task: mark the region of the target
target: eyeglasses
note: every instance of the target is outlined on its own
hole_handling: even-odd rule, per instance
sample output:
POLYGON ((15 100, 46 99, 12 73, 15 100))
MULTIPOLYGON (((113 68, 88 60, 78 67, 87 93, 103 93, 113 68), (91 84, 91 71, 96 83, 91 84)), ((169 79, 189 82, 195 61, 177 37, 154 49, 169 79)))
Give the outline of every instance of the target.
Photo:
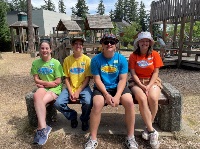
POLYGON ((103 42, 104 45, 108 45, 110 43, 112 45, 116 44, 116 42, 112 40, 107 40, 103 42))

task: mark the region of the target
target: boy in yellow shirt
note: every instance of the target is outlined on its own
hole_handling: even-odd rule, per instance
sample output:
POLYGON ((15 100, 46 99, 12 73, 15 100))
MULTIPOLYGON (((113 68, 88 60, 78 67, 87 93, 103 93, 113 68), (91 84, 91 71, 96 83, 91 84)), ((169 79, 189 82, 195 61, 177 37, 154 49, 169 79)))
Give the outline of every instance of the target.
POLYGON ((79 37, 75 37, 71 40, 71 44, 73 49, 73 54, 69 56, 64 59, 63 68, 65 75, 65 81, 66 87, 61 93, 54 104, 58 111, 59 111, 69 120, 71 120, 71 126, 72 128, 76 128, 78 124, 77 117, 77 112, 74 110, 69 108, 67 105, 70 101, 75 103, 78 99, 82 105, 82 113, 80 117, 80 119, 82 122, 82 130, 84 131, 88 130, 89 126, 88 122, 91 109, 92 106, 91 97, 92 92, 89 86, 89 81, 91 76, 90 67, 90 63, 91 59, 87 56, 83 54, 83 47, 84 39, 79 37))

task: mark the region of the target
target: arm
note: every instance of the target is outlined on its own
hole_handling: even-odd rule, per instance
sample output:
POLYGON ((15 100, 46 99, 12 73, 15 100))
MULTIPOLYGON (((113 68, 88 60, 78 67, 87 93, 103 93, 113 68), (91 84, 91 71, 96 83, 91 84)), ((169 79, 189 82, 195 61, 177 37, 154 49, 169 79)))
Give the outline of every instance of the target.
POLYGON ((37 86, 37 87, 42 88, 40 87, 48 88, 55 87, 61 83, 61 78, 56 78, 56 80, 49 82, 41 80, 37 74, 36 74, 32 77, 34 77, 34 80, 37 86))
POLYGON ((90 79, 90 76, 87 76, 80 87, 78 89, 74 94, 74 98, 77 100, 78 99, 81 92, 89 83, 90 79))
POLYGON ((69 96, 71 101, 74 102, 77 100, 74 101, 73 94, 71 86, 70 79, 71 78, 67 77, 65 79, 65 83, 69 92, 70 95, 69 96))
POLYGON ((158 77, 159 72, 159 68, 155 68, 149 83, 147 86, 147 91, 150 89, 155 82, 158 77))
POLYGON ((120 74, 119 77, 119 81, 117 87, 117 91, 115 95, 112 99, 113 103, 114 101, 114 106, 117 107, 118 106, 120 102, 120 98, 124 89, 126 85, 127 79, 127 73, 125 74, 120 74))
POLYGON ((131 75, 135 83, 145 92, 146 90, 146 86, 142 84, 140 80, 139 79, 139 78, 136 73, 134 69, 132 69, 130 70, 131 74, 131 75))
POLYGON ((100 76, 98 75, 94 75, 94 77, 93 75, 94 81, 96 85, 96 86, 102 93, 104 97, 107 104, 113 106, 113 103, 111 99, 112 99, 112 97, 107 91, 105 86, 101 80, 100 76))

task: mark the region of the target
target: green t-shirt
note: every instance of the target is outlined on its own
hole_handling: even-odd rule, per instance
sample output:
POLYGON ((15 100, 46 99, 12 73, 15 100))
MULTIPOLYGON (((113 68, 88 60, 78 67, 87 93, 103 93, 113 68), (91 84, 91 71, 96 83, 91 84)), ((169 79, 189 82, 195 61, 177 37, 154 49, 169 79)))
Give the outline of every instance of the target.
MULTIPOLYGON (((41 80, 50 82, 55 80, 56 78, 60 78, 65 75, 64 74, 62 67, 59 61, 53 58, 50 60, 46 62, 44 61, 40 58, 41 59, 38 59, 34 61, 33 61, 31 70, 31 74, 33 75, 37 74, 41 80)), ((46 88, 46 89, 51 91, 58 95, 61 93, 62 89, 62 83, 57 86, 52 88, 46 88)))

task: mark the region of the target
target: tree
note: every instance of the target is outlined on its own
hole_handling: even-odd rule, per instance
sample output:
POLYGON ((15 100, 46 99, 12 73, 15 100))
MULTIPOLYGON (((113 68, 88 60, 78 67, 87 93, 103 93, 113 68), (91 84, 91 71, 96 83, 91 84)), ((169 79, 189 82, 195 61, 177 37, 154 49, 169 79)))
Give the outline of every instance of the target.
POLYGON ((8 7, 6 3, 7 2, 5 2, 1 0, 0 1, 0 19, 1 17, 0 22, 0 50, 3 51, 8 50, 9 47, 10 49, 10 34, 8 26, 6 19, 6 16, 8 7))
POLYGON ((89 10, 87 5, 86 7, 86 3, 85 0, 78 0, 77 4, 76 5, 74 9, 74 7, 70 8, 72 9, 72 14, 82 18, 86 18, 86 14, 90 14, 88 12, 89 10))
POLYGON ((147 17, 145 9, 145 6, 143 2, 141 1, 140 5, 139 14, 139 24, 141 25, 142 29, 142 31, 146 31, 148 27, 147 26, 147 17))
POLYGON ((65 13, 66 15, 66 6, 64 4, 63 0, 59 0, 59 6, 58 6, 60 14, 61 13, 65 13))
POLYGON ((25 0, 12 0, 9 4, 8 2, 10 9, 10 11, 21 11, 26 12, 27 10, 27 1, 25 0))
POLYGON ((50 0, 44 0, 45 4, 46 5, 42 5, 41 8, 45 10, 54 11, 55 13, 55 4, 50 0))
POLYGON ((138 5, 138 2, 137 2, 134 0, 124 0, 124 17, 123 19, 128 22, 130 23, 134 21, 138 21, 138 12, 137 14, 138 8, 137 9, 138 5))
POLYGON ((134 22, 130 25, 132 26, 125 27, 124 30, 124 36, 120 38, 123 42, 128 42, 129 43, 133 41, 133 37, 137 34, 139 30, 141 30, 140 24, 139 26, 136 22, 134 22))
POLYGON ((123 7, 124 9, 123 4, 123 0, 118 0, 116 4, 115 5, 116 10, 115 8, 114 12, 114 18, 117 20, 122 20, 124 15, 123 7))
POLYGON ((100 2, 97 9, 97 13, 101 15, 104 15, 105 11, 105 7, 103 3, 103 0, 100 0, 100 2))
POLYGON ((109 15, 112 21, 113 19, 114 21, 114 12, 111 8, 111 12, 110 10, 109 15))
POLYGON ((33 31, 32 16, 32 9, 31 0, 27 0, 27 10, 28 24, 28 48, 27 52, 28 52, 32 55, 31 53, 35 53, 35 51, 33 41, 33 31))

